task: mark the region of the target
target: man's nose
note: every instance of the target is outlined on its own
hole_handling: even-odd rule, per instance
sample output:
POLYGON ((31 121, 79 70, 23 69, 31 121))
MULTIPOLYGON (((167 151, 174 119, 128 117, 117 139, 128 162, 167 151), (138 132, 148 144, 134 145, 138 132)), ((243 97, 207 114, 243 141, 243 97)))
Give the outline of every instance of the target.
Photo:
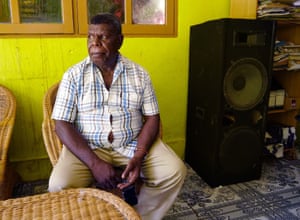
POLYGON ((91 42, 92 45, 95 46, 101 46, 102 44, 102 42, 100 38, 98 37, 94 37, 91 42))

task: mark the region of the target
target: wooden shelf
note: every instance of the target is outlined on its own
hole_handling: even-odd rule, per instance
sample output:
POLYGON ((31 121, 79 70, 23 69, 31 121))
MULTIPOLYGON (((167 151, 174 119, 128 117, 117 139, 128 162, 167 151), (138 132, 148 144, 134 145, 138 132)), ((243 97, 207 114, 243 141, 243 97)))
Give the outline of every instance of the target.
MULTIPOLYGON (((296 127, 297 123, 296 117, 300 111, 300 91, 299 87, 300 83, 300 70, 294 70, 292 71, 284 70, 273 72, 272 76, 280 85, 285 91, 286 95, 284 105, 282 109, 269 109, 267 116, 267 123, 274 124, 279 124, 290 127, 296 127)), ((277 20, 276 35, 276 40, 280 40, 293 43, 300 46, 300 19, 287 19, 289 20, 270 18, 266 19, 261 17, 261 20, 277 20)), ((258 0, 231 0, 230 11, 230 17, 235 18, 251 18, 256 19, 258 4, 257 6, 258 0)), ((283 157, 291 159, 296 159, 295 154, 295 147, 285 149, 283 157)))
POLYGON ((288 110, 282 109, 270 109, 269 111, 268 109, 268 114, 272 114, 283 113, 287 111, 288 110))
POLYGON ((285 113, 291 111, 299 111, 300 109, 300 97, 285 97, 284 104, 285 105, 281 108, 274 109, 270 109, 268 112, 268 114, 274 114, 285 113))

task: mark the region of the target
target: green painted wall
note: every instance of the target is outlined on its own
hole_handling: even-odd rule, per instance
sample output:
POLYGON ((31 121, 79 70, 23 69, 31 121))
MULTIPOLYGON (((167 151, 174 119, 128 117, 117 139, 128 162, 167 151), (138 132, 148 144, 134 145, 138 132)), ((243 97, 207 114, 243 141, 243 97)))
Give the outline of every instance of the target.
MULTIPOLYGON (((41 131, 42 117, 42 103, 43 95, 50 86, 61 79, 62 75, 67 68, 84 58, 87 54, 85 37, 81 38, 49 38, 41 37, 27 38, 23 37, 6 38, 0 38, 0 83, 12 90, 17 100, 17 115, 9 155, 10 160, 17 171, 25 181, 48 178, 51 168, 43 143, 41 131)), ((229 0, 187 0, 178 2, 178 36, 174 38, 126 38, 120 53, 144 66, 150 73, 159 101, 163 126, 163 138, 176 152, 180 157, 184 158, 186 112, 187 102, 188 61, 189 39, 189 29, 191 25, 218 18, 229 17, 229 0)))

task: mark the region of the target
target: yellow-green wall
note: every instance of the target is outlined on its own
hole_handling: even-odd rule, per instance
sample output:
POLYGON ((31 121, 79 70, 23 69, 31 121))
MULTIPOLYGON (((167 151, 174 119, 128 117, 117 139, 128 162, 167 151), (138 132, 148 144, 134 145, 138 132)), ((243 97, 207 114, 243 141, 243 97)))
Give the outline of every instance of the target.
MULTIPOLYGON (((84 58, 87 54, 85 37, 79 38, 49 38, 41 37, 27 38, 23 37, 5 38, 0 38, 0 83, 12 90, 17 100, 17 113, 14 130, 9 152, 9 158, 17 171, 25 181, 48 178, 51 168, 43 143, 41 131, 42 117, 42 98, 47 89, 53 84, 61 79, 62 75, 67 68, 84 58)), ((208 1, 202 0, 178 0, 178 36, 171 38, 126 38, 120 53, 144 66, 150 73, 159 101, 163 126, 163 138, 176 152, 180 157, 184 158, 186 112, 187 102, 188 61, 189 39, 189 29, 191 25, 218 18, 229 17, 229 0, 212 0, 208 1)))

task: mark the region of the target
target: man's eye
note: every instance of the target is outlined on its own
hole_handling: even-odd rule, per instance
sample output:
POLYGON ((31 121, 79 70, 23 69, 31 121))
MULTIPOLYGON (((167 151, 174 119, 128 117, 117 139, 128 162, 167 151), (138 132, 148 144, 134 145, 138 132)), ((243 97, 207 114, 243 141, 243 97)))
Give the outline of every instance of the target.
POLYGON ((110 37, 106 35, 102 35, 102 38, 100 39, 104 40, 108 40, 109 38, 110 37))
POLYGON ((109 35, 100 35, 88 34, 88 36, 87 36, 89 41, 95 41, 93 40, 102 41, 107 41, 111 38, 110 37, 109 35))

